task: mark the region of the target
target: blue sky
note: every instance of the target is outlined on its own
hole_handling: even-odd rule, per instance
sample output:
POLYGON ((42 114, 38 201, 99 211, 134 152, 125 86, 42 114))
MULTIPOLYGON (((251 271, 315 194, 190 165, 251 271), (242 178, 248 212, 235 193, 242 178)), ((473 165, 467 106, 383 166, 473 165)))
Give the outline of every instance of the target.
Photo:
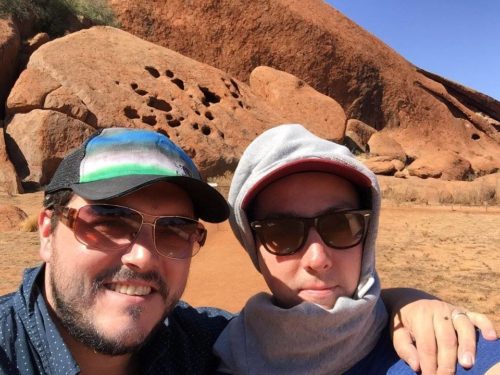
POLYGON ((424 69, 455 81, 500 100, 500 1, 496 0, 328 0, 327 2, 355 22, 390 46, 410 62, 424 69))

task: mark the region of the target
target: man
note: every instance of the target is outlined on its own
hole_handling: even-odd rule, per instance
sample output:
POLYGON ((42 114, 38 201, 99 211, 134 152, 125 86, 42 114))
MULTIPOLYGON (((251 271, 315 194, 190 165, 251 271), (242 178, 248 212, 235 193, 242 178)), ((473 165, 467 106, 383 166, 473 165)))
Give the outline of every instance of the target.
POLYGON ((217 363, 211 352, 212 345, 229 316, 214 309, 196 310, 184 304, 175 307, 185 287, 191 259, 203 244, 207 232, 197 218, 212 222, 222 222, 228 217, 227 202, 217 191, 202 181, 199 172, 183 151, 158 132, 113 128, 98 132, 73 153, 62 161, 46 191, 44 207, 39 216, 40 254, 44 262, 40 267, 26 271, 20 291, 0 299, 0 372, 10 374, 47 374, 210 373, 217 363))
MULTIPOLYGON (((0 374, 27 374, 204 374, 211 373, 217 368, 219 360, 212 354, 212 346, 231 316, 216 309, 194 309, 179 301, 184 289, 189 271, 190 261, 205 241, 206 231, 198 219, 214 223, 226 220, 229 212, 226 201, 218 192, 202 181, 199 172, 186 154, 163 135, 152 131, 133 129, 110 128, 99 131, 62 161, 46 190, 43 208, 39 216, 40 254, 44 263, 39 267, 26 271, 22 285, 17 292, 0 298, 0 374)), ((413 333, 419 338, 418 326, 427 323, 432 314, 410 314, 406 315, 414 321, 413 333)), ((471 327, 467 319, 457 319, 465 330, 471 327)), ((450 346, 456 356, 456 347, 450 346)))

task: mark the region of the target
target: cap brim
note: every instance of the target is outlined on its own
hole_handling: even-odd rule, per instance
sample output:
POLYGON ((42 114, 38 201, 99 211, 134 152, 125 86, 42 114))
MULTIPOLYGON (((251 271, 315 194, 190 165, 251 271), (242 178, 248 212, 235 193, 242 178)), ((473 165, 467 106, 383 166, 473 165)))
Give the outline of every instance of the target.
POLYGON ((143 187, 150 185, 154 183, 163 181, 175 184, 182 188, 190 197, 193 203, 196 215, 204 221, 216 223, 221 222, 227 219, 229 215, 229 208, 226 200, 218 191, 206 183, 197 179, 183 176, 134 175, 131 175, 92 182, 75 184, 71 185, 71 189, 77 194, 85 199, 98 201, 120 197, 138 190, 143 187))
POLYGON ((341 177, 349 181, 356 187, 367 193, 368 193, 372 185, 371 181, 366 175, 350 166, 331 159, 322 159, 315 157, 316 158, 303 159, 294 161, 284 164, 268 173, 256 183, 252 187, 247 193, 242 202, 242 209, 246 209, 251 202, 260 191, 270 184, 282 178, 295 173, 306 172, 324 172, 341 177))

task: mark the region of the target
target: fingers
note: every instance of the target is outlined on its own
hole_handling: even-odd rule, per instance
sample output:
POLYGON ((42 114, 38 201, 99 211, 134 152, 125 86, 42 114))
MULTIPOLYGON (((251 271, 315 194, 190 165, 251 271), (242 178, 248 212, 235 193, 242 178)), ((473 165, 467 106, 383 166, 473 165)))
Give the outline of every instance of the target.
POLYGON ((435 336, 435 332, 432 314, 428 316, 423 315, 421 320, 420 318, 415 328, 412 329, 416 347, 418 351, 418 356, 421 370, 423 375, 431 375, 436 374, 437 364, 437 359, 436 355, 437 347, 435 336))
POLYGON ((472 367, 475 361, 476 345, 476 337, 474 325, 468 317, 467 314, 458 310, 454 310, 451 314, 451 319, 458 338, 458 360, 461 366, 468 369, 472 367))
POLYGON ((457 358, 457 346, 458 348, 457 336, 453 322, 448 309, 446 308, 443 313, 435 314, 433 318, 437 347, 437 370, 436 374, 442 375, 453 374, 455 373, 457 358))
POLYGON ((496 340, 498 337, 493 324, 489 318, 485 315, 480 313, 474 312, 467 312, 466 315, 470 320, 472 324, 478 328, 481 332, 483 337, 487 340, 496 340))
POLYGON ((400 358, 404 360, 412 369, 412 370, 416 372, 420 371, 420 369, 418 353, 409 330, 402 326, 403 325, 396 324, 394 329, 392 333, 393 344, 396 352, 400 358))

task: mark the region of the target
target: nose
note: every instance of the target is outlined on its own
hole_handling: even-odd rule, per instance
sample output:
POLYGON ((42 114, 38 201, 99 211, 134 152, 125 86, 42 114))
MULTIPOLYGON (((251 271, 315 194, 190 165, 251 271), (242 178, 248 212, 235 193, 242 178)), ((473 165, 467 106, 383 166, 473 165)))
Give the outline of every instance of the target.
POLYGON ((153 228, 153 225, 148 223, 143 223, 135 240, 130 246, 126 252, 124 252, 121 259, 123 264, 135 270, 147 271, 153 268, 158 259, 158 255, 155 249, 153 228))
POLYGON ((308 234, 307 242, 304 245, 304 253, 301 260, 304 267, 310 271, 315 272, 319 272, 327 270, 331 268, 333 263, 331 256, 331 250, 323 241, 315 229, 311 228, 308 234))

